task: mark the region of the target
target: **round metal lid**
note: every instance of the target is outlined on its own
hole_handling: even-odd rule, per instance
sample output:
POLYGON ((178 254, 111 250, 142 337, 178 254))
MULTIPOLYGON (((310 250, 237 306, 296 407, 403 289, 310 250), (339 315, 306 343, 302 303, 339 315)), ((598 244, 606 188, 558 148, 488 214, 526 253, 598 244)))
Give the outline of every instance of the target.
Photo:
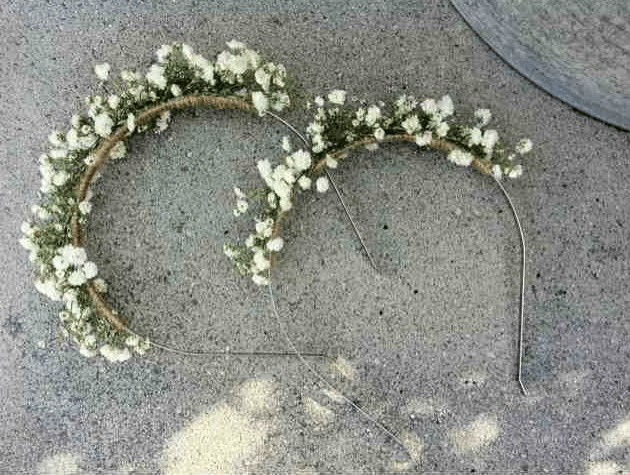
POLYGON ((585 113, 620 128, 630 131, 630 0, 451 0, 452 4, 476 33, 500 56, 523 75, 554 96, 585 113))

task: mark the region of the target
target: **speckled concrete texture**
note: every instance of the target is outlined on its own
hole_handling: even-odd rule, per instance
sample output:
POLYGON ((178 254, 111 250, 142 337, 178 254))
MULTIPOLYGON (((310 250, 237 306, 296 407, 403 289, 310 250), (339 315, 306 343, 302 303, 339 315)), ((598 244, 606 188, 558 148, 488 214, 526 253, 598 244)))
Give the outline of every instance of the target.
MULTIPOLYGON (((421 2, 328 2, 317 8, 308 3, 231 2, 229 7, 207 7, 201 2, 104 3, 96 2, 11 2, 0 8, 3 142, 0 148, 2 213, 0 320, 0 473, 80 474, 323 473, 626 473, 630 472, 629 279, 629 135, 584 115, 547 94, 510 68, 474 33, 446 0, 421 2), (124 67, 147 68, 155 50, 165 42, 184 41, 211 57, 235 37, 296 73, 298 90, 313 96, 337 87, 368 101, 388 100, 404 92, 423 98, 451 94, 459 116, 469 120, 477 107, 491 107, 494 125, 510 144, 525 136, 535 141, 522 178, 506 184, 520 213, 528 243, 524 377, 531 395, 523 397, 515 380, 520 260, 518 235, 505 199, 490 178, 452 166, 439 153, 423 153, 406 145, 384 145, 376 152, 358 151, 334 175, 380 270, 371 269, 334 194, 303 196, 282 228, 287 242, 273 275, 281 321, 300 350, 330 354, 335 361, 308 359, 313 367, 405 441, 407 452, 316 380, 296 358, 182 357, 157 350, 120 365, 85 359, 66 342, 56 342, 57 308, 39 295, 32 284, 27 253, 19 246, 20 226, 40 184, 37 159, 52 128, 64 127, 95 84, 93 65, 107 60, 116 71, 124 67)), ((201 350, 287 350, 286 341, 264 293, 233 273, 220 248, 228 237, 249 228, 231 216, 231 187, 255 184, 257 159, 281 157, 280 139, 290 132, 277 122, 241 113, 201 110, 181 113, 163 134, 133 138, 127 159, 108 165, 96 189, 88 250, 110 286, 109 300, 132 319, 134 328, 172 346, 201 350)), ((282 114, 303 131, 310 118, 301 111, 282 114)))

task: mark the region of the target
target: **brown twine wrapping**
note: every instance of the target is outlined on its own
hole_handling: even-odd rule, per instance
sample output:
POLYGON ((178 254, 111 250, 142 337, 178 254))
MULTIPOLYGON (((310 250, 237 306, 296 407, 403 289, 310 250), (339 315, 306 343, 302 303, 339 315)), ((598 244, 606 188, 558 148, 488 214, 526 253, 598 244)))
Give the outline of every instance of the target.
MULTIPOLYGON (((380 141, 374 137, 370 137, 354 142, 331 155, 335 159, 347 152, 363 146, 380 142, 414 142, 415 144, 416 139, 414 135, 391 135, 385 137, 380 141)), ((454 143, 446 140, 436 139, 432 139, 428 146, 436 150, 447 152, 451 151, 457 147, 454 143)), ((473 156, 472 166, 482 173, 486 174, 490 173, 491 168, 489 163, 473 156)), ((324 157, 314 168, 315 173, 321 172, 327 160, 324 157)))
MULTIPOLYGON (((78 199, 73 211, 71 227, 72 231, 72 241, 74 246, 83 246, 88 238, 80 233, 78 203, 84 200, 88 190, 96 173, 103 165, 113 149, 128 133, 127 125, 122 125, 111 136, 104 140, 94 152, 94 161, 88 168, 81 177, 77 195, 78 199)), ((251 103, 238 99, 226 97, 200 96, 189 95, 160 104, 147 110, 137 117, 135 121, 137 126, 141 126, 157 116, 171 109, 181 109, 206 105, 219 109, 236 109, 249 110, 254 107, 251 103)), ((104 300, 101 294, 96 287, 93 278, 87 282, 88 292, 93 301, 97 316, 104 318, 120 331, 125 333, 129 330, 127 326, 127 318, 116 314, 104 300)))
MULTIPOLYGON (((350 151, 363 146, 380 142, 414 142, 415 144, 416 139, 414 135, 392 135, 386 136, 380 141, 372 136, 352 143, 331 155, 333 158, 337 158, 350 151)), ((449 152, 457 147, 455 144, 449 141, 438 139, 433 139, 428 145, 433 149, 445 152, 449 152)), ((472 166, 482 173, 487 174, 491 172, 491 168, 489 163, 473 156, 472 166)), ((281 222, 287 214, 286 210, 280 214, 274 225, 272 234, 272 238, 279 236, 281 227, 281 222)), ((326 163, 326 157, 318 162, 314 168, 314 173, 321 173, 326 163)), ((270 260, 272 267, 275 261, 273 253, 270 260)))

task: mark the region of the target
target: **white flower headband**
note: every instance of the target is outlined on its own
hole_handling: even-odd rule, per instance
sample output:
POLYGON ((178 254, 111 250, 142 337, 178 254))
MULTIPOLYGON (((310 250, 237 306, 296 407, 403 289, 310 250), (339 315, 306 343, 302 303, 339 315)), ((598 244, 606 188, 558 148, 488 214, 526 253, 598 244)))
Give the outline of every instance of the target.
MULTIPOLYGON (((260 203, 262 210, 255 219, 255 229, 243 244, 226 243, 222 249, 240 273, 249 275, 258 286, 270 284, 274 257, 284 246, 279 224, 292 207, 297 196, 313 187, 323 194, 332 184, 340 200, 341 196, 327 169, 335 169, 353 150, 362 147, 376 151, 380 142, 412 142, 422 148, 431 148, 445 152, 449 161, 460 166, 470 166, 494 178, 509 202, 521 236, 522 260, 518 381, 525 394, 521 373, 525 270, 525 243, 522 229, 512 201, 501 183, 502 177, 517 178, 524 170, 514 159, 531 151, 532 141, 522 139, 512 153, 508 153, 496 130, 486 128, 492 115, 488 109, 475 111, 476 124, 463 126, 449 122, 455 111, 450 96, 419 102, 405 94, 387 106, 383 103, 349 108, 345 91, 335 90, 305 106, 314 110, 314 118, 307 128, 310 143, 291 125, 270 110, 281 111, 291 104, 285 89, 286 71, 282 65, 263 61, 261 55, 237 41, 230 41, 229 50, 218 54, 215 61, 208 60, 184 44, 163 45, 156 53, 157 59, 144 76, 125 69, 113 86, 116 92, 107 96, 95 95, 87 98, 87 115, 74 114, 68 132, 55 130, 48 138, 52 148, 40 157, 41 184, 38 204, 31 206, 31 217, 22 224, 21 245, 28 250, 37 274, 35 287, 52 300, 66 304, 59 314, 63 335, 73 338, 83 356, 92 357, 99 353, 110 361, 126 361, 133 351, 141 355, 152 346, 187 355, 217 355, 225 352, 192 352, 170 348, 135 333, 129 328, 127 320, 108 305, 103 298, 108 286, 98 275, 97 265, 88 259, 85 248, 87 217, 91 210, 91 185, 100 175, 100 169, 107 158, 118 159, 126 155, 124 140, 135 133, 153 129, 159 133, 167 127, 173 110, 204 105, 220 109, 239 109, 252 111, 259 116, 269 115, 284 123, 303 141, 305 148, 293 150, 287 136, 283 138, 282 147, 286 153, 281 163, 274 165, 266 159, 256 164, 264 183, 261 189, 245 191, 235 187, 236 202, 234 216, 247 213, 253 200, 260 203)), ((328 386, 335 389, 304 360, 303 356, 326 356, 299 352, 285 331, 285 336, 294 353, 234 352, 229 354, 264 355, 297 355, 309 370, 328 386)), ((98 65, 93 69, 102 83, 109 80, 110 67, 107 63, 98 65)), ((397 437, 351 401, 343 398, 403 446, 397 437)), ((364 248, 373 263, 355 224, 342 200, 343 205, 364 248)), ((272 289, 268 286, 275 314, 281 324, 272 289)))

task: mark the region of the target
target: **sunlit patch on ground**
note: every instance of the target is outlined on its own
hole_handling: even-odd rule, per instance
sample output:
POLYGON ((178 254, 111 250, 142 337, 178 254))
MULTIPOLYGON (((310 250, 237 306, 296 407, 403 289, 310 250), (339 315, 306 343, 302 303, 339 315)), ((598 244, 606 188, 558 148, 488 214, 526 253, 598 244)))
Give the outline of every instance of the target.
POLYGON ((498 438, 500 431, 496 415, 490 414, 481 414, 475 420, 465 427, 460 429, 455 429, 449 432, 448 438, 459 454, 473 453, 477 452, 490 444, 498 438))

